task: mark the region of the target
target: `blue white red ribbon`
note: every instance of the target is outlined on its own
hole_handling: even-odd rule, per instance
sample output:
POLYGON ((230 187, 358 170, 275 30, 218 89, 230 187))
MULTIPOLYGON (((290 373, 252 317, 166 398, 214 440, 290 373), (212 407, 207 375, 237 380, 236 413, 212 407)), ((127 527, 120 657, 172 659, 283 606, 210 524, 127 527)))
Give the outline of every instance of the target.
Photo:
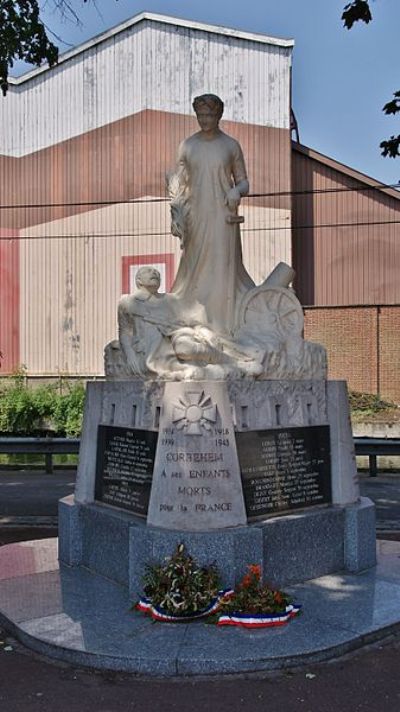
POLYGON ((162 609, 152 604, 151 599, 144 597, 142 597, 136 605, 136 609, 150 616, 153 620, 165 622, 183 622, 205 617, 209 616, 215 613, 219 610, 222 600, 233 594, 233 589, 224 589, 226 590, 219 591, 217 596, 211 601, 207 607, 195 613, 188 614, 174 615, 167 613, 162 609))
POLYGON ((242 613, 222 614, 219 618, 217 625, 224 625, 239 626, 247 628, 257 628, 281 626, 287 624, 292 618, 296 616, 301 608, 301 605, 295 604, 289 604, 283 612, 270 614, 257 613, 251 614, 242 613))

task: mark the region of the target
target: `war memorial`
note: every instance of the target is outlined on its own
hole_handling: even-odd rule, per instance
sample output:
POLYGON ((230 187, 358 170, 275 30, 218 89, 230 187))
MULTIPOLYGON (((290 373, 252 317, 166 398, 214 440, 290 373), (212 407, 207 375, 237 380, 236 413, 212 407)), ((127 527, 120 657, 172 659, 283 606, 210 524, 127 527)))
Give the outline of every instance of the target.
POLYGON ((160 274, 150 265, 137 271, 135 292, 123 296, 118 305, 118 338, 105 346, 105 381, 88 384, 75 496, 60 501, 58 558, 54 539, 4 547, 0 552, 0 564, 11 572, 0 585, 0 620, 27 645, 56 658, 87 666, 155 675, 215 674, 271 669, 329 658, 381 635, 398 621, 395 554, 381 543, 377 568, 374 503, 360 497, 345 382, 328 381, 326 352, 322 346, 303 340, 303 312, 292 286, 295 271, 281 262, 259 286, 253 283, 242 262, 240 200, 250 191, 241 145, 218 128, 224 105, 218 97, 206 93, 192 102, 201 129, 180 144, 176 168, 166 178, 171 204, 172 233, 181 243, 181 261, 171 292, 160 294, 160 274), (130 607, 141 594, 141 582, 147 564, 167 558, 181 542, 201 565, 216 564, 226 587, 235 587, 249 564, 260 566, 264 580, 291 591, 303 606, 303 615, 286 628, 272 630, 221 629, 201 622, 154 625, 130 607), (387 602, 379 603, 378 588, 387 602))

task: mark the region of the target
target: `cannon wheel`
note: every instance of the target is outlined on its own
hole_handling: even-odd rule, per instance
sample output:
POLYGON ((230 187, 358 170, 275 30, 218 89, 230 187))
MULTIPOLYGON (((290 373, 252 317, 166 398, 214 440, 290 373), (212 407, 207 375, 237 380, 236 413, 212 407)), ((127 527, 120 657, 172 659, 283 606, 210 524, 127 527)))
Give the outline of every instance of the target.
POLYGON ((302 308, 296 296, 291 290, 281 287, 265 287, 261 286, 253 290, 246 295, 241 305, 239 315, 239 327, 252 324, 259 329, 262 323, 263 315, 268 316, 268 320, 272 320, 273 322, 284 336, 293 335, 301 335, 303 330, 304 322, 304 318, 302 308))

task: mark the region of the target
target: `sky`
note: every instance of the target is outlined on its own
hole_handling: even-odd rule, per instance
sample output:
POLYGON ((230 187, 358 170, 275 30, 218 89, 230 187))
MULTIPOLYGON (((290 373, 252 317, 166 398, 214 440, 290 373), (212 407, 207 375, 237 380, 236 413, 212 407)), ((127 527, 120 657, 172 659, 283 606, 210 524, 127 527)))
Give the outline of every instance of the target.
POLYGON ((143 11, 152 12, 274 36, 294 39, 292 104, 299 126, 301 143, 344 163, 386 184, 400 183, 400 159, 384 158, 380 156, 379 142, 400 131, 399 116, 386 116, 382 111, 383 105, 392 98, 393 91, 400 89, 399 55, 398 50, 400 19, 400 0, 370 0, 373 22, 368 25, 359 22, 350 32, 342 26, 341 15, 347 0, 220 0, 92 0, 69 0, 81 20, 79 25, 54 10, 54 0, 42 0, 42 18, 48 28, 64 40, 65 45, 53 38, 61 51, 65 51, 143 11))

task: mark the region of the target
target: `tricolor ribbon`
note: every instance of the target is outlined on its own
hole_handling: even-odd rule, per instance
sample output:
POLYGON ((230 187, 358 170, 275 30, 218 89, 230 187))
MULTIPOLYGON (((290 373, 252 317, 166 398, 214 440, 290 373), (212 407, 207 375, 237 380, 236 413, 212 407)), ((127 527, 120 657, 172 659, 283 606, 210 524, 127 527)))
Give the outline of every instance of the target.
POLYGON ((217 625, 224 625, 239 626, 247 628, 257 628, 281 626, 286 624, 299 613, 302 605, 294 604, 289 604, 283 612, 270 614, 257 613, 251 614, 242 613, 222 614, 219 618, 217 625))
POLYGON ((166 612, 152 603, 151 599, 142 596, 134 608, 150 616, 153 620, 165 622, 183 622, 205 617, 209 616, 215 613, 219 610, 221 604, 221 600, 233 594, 233 589, 224 589, 226 590, 219 591, 217 596, 211 601, 207 607, 197 612, 189 614, 172 615, 166 612))

